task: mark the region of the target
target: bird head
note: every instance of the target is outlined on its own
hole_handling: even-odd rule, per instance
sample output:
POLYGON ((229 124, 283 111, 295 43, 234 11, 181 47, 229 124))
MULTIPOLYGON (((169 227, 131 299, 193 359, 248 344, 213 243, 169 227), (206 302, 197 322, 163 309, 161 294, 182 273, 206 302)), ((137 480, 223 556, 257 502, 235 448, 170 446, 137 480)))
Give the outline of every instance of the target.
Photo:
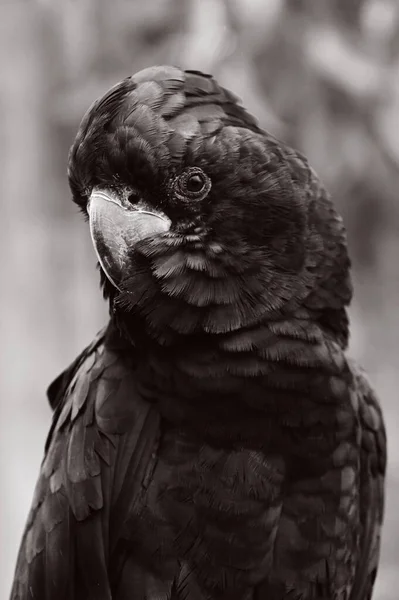
POLYGON ((152 335, 166 342, 175 336, 199 333, 220 334, 235 331, 300 311, 314 316, 337 333, 346 342, 345 319, 336 319, 351 299, 349 262, 343 225, 323 187, 303 156, 262 130, 233 94, 219 85, 212 76, 168 66, 148 68, 116 85, 90 107, 83 119, 70 153, 68 176, 74 200, 89 217, 91 235, 103 275, 104 289, 115 313, 139 316, 152 335))

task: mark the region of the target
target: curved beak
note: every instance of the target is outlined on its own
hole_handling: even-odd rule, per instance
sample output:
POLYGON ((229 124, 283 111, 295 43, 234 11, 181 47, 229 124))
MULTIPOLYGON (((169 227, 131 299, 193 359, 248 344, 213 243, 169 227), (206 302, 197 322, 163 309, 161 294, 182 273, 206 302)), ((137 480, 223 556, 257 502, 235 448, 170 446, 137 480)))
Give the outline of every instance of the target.
POLYGON ((117 194, 108 190, 94 189, 89 199, 88 208, 91 236, 96 253, 101 266, 111 283, 118 289, 121 282, 128 273, 129 265, 129 255, 136 244, 142 239, 166 232, 170 229, 171 222, 166 216, 152 209, 139 205, 124 204, 117 194))

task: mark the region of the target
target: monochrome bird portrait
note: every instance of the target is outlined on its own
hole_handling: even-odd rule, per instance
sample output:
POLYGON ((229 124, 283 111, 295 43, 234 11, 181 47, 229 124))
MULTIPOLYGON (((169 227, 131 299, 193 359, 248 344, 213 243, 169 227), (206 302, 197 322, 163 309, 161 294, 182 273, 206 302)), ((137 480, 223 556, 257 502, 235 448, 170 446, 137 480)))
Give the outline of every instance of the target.
POLYGON ((10 600, 370 600, 377 571, 383 517, 386 440, 379 402, 364 372, 347 355, 352 284, 344 225, 329 196, 304 156, 262 129, 233 93, 220 86, 211 75, 169 66, 147 68, 117 84, 91 106, 82 121, 69 155, 68 175, 72 197, 89 222, 87 229, 97 254, 103 293, 109 304, 109 323, 47 390, 54 417, 18 558, 10 600))

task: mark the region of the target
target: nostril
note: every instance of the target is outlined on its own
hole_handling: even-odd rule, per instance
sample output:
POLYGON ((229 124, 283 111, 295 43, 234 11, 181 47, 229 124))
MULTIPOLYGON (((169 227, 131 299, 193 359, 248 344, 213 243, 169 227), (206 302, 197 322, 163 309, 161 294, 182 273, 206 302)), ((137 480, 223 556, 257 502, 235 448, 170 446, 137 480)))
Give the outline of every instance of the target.
POLYGON ((127 197, 128 202, 131 204, 137 204, 140 200, 140 195, 137 193, 139 192, 131 191, 127 197))

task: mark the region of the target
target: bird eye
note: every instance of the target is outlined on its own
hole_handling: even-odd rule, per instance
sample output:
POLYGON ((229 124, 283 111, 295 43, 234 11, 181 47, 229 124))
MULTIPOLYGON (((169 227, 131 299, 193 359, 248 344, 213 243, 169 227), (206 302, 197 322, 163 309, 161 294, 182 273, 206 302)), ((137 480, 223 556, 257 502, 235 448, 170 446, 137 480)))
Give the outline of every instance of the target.
POLYGON ((205 178, 198 173, 197 173, 190 175, 187 179, 186 183, 186 187, 189 192, 200 192, 204 188, 206 183, 205 178))
POLYGON ((203 199, 208 193, 211 187, 211 182, 208 176, 198 167, 190 167, 176 179, 174 185, 176 194, 183 199, 197 199, 195 200, 203 199))

